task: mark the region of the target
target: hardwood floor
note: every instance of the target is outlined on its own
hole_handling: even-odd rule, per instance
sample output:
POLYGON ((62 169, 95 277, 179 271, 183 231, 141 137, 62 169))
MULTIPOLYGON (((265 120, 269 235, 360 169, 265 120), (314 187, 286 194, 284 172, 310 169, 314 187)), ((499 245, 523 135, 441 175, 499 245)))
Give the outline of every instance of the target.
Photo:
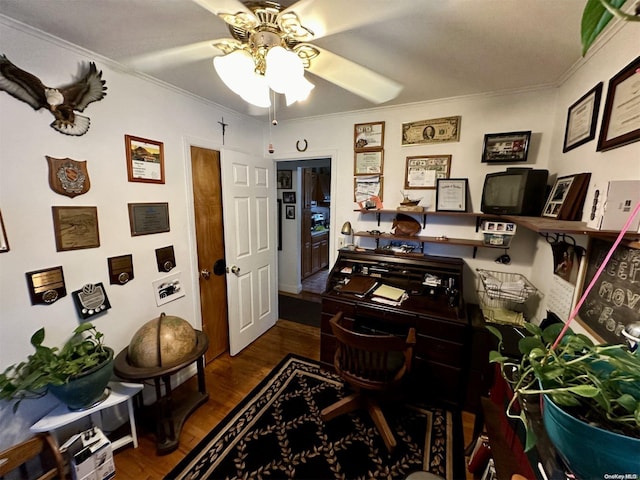
MULTIPOLYGON (((279 320, 274 327, 235 357, 225 353, 206 366, 206 383, 210 397, 209 401, 194 412, 185 422, 180 439, 180 444, 177 450, 167 455, 157 456, 155 450, 154 434, 139 428, 139 448, 125 447, 114 455, 117 479, 153 480, 161 479, 216 425, 272 370, 287 353, 295 353, 315 360, 319 360, 320 330, 316 328, 285 320, 279 320)), ((473 427, 473 415, 464 414, 465 445, 471 441, 471 434, 473 427)), ((196 389, 195 378, 187 382, 186 388, 196 389)))

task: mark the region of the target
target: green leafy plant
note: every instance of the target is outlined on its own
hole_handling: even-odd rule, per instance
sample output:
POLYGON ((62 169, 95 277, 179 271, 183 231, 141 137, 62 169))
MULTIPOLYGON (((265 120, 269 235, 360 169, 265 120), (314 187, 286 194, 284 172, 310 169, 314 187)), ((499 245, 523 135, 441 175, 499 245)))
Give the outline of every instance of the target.
POLYGON ((488 330, 499 339, 498 351, 490 351, 490 362, 498 363, 506 380, 512 385, 514 395, 507 407, 507 416, 521 420, 527 432, 525 451, 531 449, 535 444, 536 439, 527 422, 525 407, 516 414, 514 407, 519 400, 535 395, 546 394, 559 406, 568 413, 600 428, 640 439, 640 355, 632 352, 624 345, 596 345, 586 336, 568 329, 556 347, 552 348, 564 324, 555 324, 543 329, 527 322, 526 328, 531 335, 521 339, 518 346, 522 357, 518 360, 502 355, 502 334, 496 327, 487 326, 488 330))
POLYGON ((46 394, 49 385, 63 385, 73 377, 88 371, 110 358, 111 350, 103 345, 103 334, 96 329, 91 323, 83 323, 74 330, 73 335, 61 349, 44 346, 45 329, 41 328, 32 335, 30 342, 35 349, 34 353, 28 356, 27 360, 10 366, 0 375, 0 399, 11 400, 17 400, 13 407, 14 413, 23 399, 40 397, 46 394))
POLYGON ((636 5, 635 10, 635 15, 631 15, 622 11, 621 7, 625 4, 626 0, 588 0, 583 13, 581 24, 582 52, 584 56, 597 37, 605 28, 614 16, 621 18, 626 21, 640 21, 640 4, 636 5))

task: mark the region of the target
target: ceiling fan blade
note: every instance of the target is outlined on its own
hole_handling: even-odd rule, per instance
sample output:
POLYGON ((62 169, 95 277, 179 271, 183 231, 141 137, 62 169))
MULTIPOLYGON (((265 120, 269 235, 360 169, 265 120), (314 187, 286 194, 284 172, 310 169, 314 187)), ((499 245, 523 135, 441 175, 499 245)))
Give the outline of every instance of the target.
POLYGON ((147 72, 159 70, 165 68, 169 65, 175 67, 211 58, 221 52, 213 47, 211 40, 192 44, 154 52, 147 54, 132 57, 122 60, 122 63, 136 70, 147 72))
POLYGON ((238 0, 192 0, 210 12, 220 17, 227 23, 233 26, 245 29, 250 29, 258 25, 258 21, 253 12, 238 0))
POLYGON ((320 53, 317 57, 312 60, 308 70, 312 73, 351 92, 376 104, 384 103, 396 97, 403 88, 401 84, 358 64, 331 52, 313 45, 320 53))
POLYGON ((345 31, 352 30, 365 25, 384 22, 385 20, 407 14, 407 3, 400 1, 375 2, 375 6, 368 8, 362 8, 362 2, 346 2, 342 0, 301 0, 284 9, 280 14, 281 16, 288 12, 294 12, 299 18, 301 23, 314 33, 314 40, 345 31), (340 11, 340 16, 334 13, 340 11))

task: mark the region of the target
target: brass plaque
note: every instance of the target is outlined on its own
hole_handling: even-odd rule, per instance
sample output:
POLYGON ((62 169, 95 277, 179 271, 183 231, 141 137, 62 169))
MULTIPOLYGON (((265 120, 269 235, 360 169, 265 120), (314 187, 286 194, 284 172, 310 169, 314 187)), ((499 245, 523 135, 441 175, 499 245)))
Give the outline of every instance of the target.
POLYGON ((174 268, 176 264, 173 246, 169 246, 165 247, 156 249, 156 255, 158 270, 160 272, 168 272, 174 268))
POLYGON ((72 296, 79 316, 83 319, 88 319, 111 308, 110 303, 108 299, 102 283, 98 283, 94 284, 85 284, 82 289, 72 292, 72 296))
POLYGON ((134 278, 132 259, 132 254, 108 258, 110 284, 115 284, 124 285, 134 278))
POLYGON ((50 268, 26 273, 30 296, 32 305, 41 304, 48 305, 67 295, 64 279, 62 266, 58 266, 50 268))
POLYGON ((166 232, 170 231, 168 203, 128 203, 131 235, 134 236, 158 233, 166 232))

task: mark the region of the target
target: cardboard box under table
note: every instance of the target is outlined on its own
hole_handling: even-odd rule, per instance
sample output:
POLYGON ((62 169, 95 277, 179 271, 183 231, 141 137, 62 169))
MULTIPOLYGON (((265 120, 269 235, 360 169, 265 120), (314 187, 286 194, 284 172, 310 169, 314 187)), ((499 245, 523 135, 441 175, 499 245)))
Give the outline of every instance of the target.
POLYGON ((111 443, 99 428, 94 427, 90 429, 73 436, 64 444, 60 448, 61 453, 68 455, 71 473, 73 480, 107 480, 115 477, 115 467, 113 459, 113 449, 111 443))

